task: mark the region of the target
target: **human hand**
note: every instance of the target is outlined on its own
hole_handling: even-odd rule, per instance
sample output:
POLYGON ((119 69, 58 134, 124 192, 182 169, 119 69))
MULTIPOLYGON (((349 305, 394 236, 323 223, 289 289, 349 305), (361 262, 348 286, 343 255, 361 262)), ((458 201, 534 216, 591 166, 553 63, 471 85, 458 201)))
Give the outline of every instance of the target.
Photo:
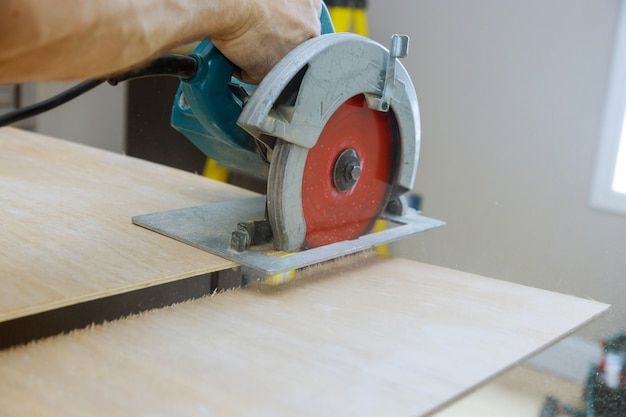
POLYGON ((259 83, 262 79, 281 58, 294 48, 303 42, 320 34, 321 0, 248 0, 241 3, 240 13, 234 20, 235 24, 219 33, 212 34, 211 39, 215 46, 230 60, 238 67, 234 75, 243 82, 253 84, 259 83))
POLYGON ((280 59, 299 44, 320 33, 321 0, 102 0, 76 3, 75 7, 59 8, 57 0, 0 0, 0 83, 13 83, 31 81, 101 78, 142 66, 157 55, 185 43, 210 38, 218 49, 239 68, 235 75, 245 83, 258 83, 280 59))

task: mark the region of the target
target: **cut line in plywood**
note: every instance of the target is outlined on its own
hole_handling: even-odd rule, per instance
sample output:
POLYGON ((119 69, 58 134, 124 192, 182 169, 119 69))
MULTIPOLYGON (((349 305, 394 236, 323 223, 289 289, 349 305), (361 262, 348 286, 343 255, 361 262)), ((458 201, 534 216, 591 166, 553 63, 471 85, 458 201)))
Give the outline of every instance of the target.
POLYGON ((217 290, 218 272, 200 275, 151 286, 77 303, 69 304, 65 306, 0 322, 0 350, 15 346, 24 344, 47 337, 65 333, 91 325, 111 321, 157 308, 163 307, 213 294, 217 290))
POLYGON ((423 416, 440 408, 606 311, 605 304, 401 259, 380 260, 275 287, 251 286, 136 316, 0 353, 0 415, 70 415, 303 416, 423 416))
POLYGON ((131 223, 131 218, 136 215, 252 196, 250 192, 185 172, 145 161, 13 128, 1 128, 0 134, 0 268, 0 322, 6 321, 97 299, 234 267, 234 263, 148 231, 131 223))

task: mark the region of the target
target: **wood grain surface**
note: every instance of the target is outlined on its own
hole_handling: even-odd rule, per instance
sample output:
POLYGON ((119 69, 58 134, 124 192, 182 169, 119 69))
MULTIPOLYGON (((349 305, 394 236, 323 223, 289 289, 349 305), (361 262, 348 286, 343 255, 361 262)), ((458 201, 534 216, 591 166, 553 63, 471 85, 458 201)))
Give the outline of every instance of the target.
POLYGON ((380 259, 344 270, 336 269, 280 287, 253 286, 192 301, 17 348, 0 352, 0 415, 58 416, 100 416, 123 415, 166 416, 420 416, 430 413, 602 313, 607 305, 402 259, 380 259))
POLYGON ((0 133, 0 294, 0 322, 70 305, 231 267, 233 263, 131 224, 131 216, 250 196, 249 192, 195 175, 144 161, 12 128, 1 128, 0 133))

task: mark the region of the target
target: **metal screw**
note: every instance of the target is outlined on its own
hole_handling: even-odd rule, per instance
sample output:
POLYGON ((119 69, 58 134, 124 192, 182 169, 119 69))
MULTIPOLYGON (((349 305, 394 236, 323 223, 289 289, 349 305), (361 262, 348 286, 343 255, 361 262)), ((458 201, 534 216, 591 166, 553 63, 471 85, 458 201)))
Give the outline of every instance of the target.
POLYGON ((335 162, 333 170, 333 182, 336 189, 342 192, 345 192, 353 188, 361 175, 361 162, 359 156, 355 150, 351 149, 345 149, 339 156, 335 162))
POLYGON ((361 167, 358 165, 352 165, 351 163, 351 165, 347 167, 346 173, 346 177, 348 180, 352 180, 354 181, 358 180, 361 174, 361 167))
POLYGON ((250 236, 248 232, 244 230, 238 230, 232 231, 231 238, 231 249, 238 252, 242 252, 248 249, 250 245, 250 236))

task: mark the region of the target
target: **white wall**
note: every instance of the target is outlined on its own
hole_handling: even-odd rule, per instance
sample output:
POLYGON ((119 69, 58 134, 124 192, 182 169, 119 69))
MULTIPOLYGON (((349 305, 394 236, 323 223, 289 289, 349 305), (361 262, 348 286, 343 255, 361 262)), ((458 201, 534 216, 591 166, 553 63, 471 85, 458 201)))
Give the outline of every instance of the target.
POLYGON ((369 0, 370 36, 386 45, 392 32, 411 35, 410 51, 405 63, 416 85, 422 115, 422 148, 416 191, 423 195, 425 214, 448 221, 448 226, 395 245, 394 252, 405 257, 614 304, 611 315, 582 332, 594 337, 626 327, 626 217, 595 211, 588 203, 620 0, 416 0, 369 0))
MULTIPOLYGON (((125 148, 126 110, 126 82, 114 87, 105 83, 67 103, 57 108, 37 116, 36 125, 36 131, 49 135, 121 153, 125 148)), ((73 86, 77 82, 51 82, 49 83, 39 83, 35 85, 37 101, 46 99, 73 86)))

